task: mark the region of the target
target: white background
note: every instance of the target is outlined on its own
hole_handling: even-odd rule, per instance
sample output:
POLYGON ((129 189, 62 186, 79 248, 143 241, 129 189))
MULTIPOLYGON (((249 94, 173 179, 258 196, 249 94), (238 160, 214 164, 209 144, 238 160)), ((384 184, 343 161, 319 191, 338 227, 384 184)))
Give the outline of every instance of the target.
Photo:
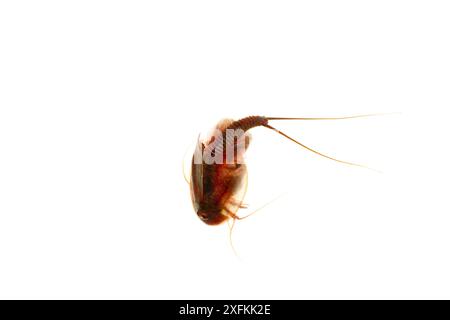
POLYGON ((450 4, 446 1, 4 1, 0 5, 0 298, 345 298, 450 298, 450 230, 448 149, 450 92, 450 4), (181 168, 199 132, 213 126, 220 118, 257 114, 271 116, 337 116, 369 112, 402 112, 398 115, 332 122, 277 122, 272 124, 314 148, 341 159, 360 162, 384 172, 380 173, 338 164, 312 154, 267 129, 256 128, 248 154, 249 184, 246 201, 254 210, 282 194, 279 199, 236 226, 233 237, 239 258, 230 249, 227 226, 208 227, 195 216, 181 168))

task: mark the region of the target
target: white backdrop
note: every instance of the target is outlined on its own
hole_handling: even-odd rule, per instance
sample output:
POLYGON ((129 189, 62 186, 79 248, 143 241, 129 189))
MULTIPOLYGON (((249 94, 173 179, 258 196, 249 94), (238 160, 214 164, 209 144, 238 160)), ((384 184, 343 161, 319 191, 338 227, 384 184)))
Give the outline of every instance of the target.
POLYGON ((0 298, 276 298, 450 298, 450 212, 448 203, 449 159, 448 153, 450 86, 450 4, 446 1, 170 1, 5 1, 0 3, 0 298), (384 173, 344 166, 316 156, 267 129, 256 128, 248 154, 249 184, 246 201, 253 210, 281 195, 279 199, 236 226, 233 238, 239 258, 230 249, 227 226, 209 227, 196 218, 190 200, 189 189, 182 176, 184 156, 201 130, 210 129, 220 118, 252 115, 283 116, 337 116, 371 112, 402 112, 398 115, 332 122, 273 122, 275 126, 306 144, 332 156, 369 165, 384 173))

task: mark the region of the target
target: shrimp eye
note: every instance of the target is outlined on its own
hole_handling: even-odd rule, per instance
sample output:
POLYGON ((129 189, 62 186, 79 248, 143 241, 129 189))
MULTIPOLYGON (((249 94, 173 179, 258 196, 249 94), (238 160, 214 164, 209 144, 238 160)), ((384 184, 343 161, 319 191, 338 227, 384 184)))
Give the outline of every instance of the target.
POLYGON ((208 215, 206 213, 202 212, 198 213, 198 215, 199 216, 201 220, 205 221, 208 220, 208 215))

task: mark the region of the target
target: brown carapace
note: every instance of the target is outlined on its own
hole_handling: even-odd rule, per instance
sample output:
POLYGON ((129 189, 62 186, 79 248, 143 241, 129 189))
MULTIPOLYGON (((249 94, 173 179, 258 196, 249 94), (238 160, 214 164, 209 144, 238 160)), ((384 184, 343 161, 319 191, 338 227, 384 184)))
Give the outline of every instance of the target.
POLYGON ((226 119, 219 122, 216 126, 215 135, 209 137, 203 141, 198 140, 192 160, 190 186, 192 202, 197 216, 205 223, 209 225, 218 225, 232 218, 234 226, 235 219, 244 219, 236 214, 240 208, 245 208, 243 202, 247 185, 247 170, 244 160, 244 154, 250 142, 250 129, 260 126, 270 129, 310 151, 316 154, 341 163, 358 166, 362 165, 336 159, 321 153, 308 147, 268 124, 271 120, 335 120, 357 118, 372 116, 379 114, 368 114, 355 116, 328 118, 294 118, 251 116, 237 120, 226 119), (215 158, 215 161, 204 161, 209 158, 215 158))

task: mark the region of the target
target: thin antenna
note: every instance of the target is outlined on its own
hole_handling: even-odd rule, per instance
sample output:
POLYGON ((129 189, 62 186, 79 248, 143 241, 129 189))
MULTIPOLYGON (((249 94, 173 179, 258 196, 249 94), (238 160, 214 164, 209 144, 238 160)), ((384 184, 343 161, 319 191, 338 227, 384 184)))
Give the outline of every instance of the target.
POLYGON ((233 216, 231 226, 229 220, 229 218, 227 221, 229 229, 229 239, 230 245, 235 256, 236 256, 239 260, 240 258, 234 246, 232 236, 232 232, 234 228, 236 219, 236 217, 234 217, 233 216))
MULTIPOLYGON (((228 209, 224 208, 230 218, 226 220, 229 228, 229 239, 230 245, 235 255, 239 260, 240 258, 234 246, 232 235, 236 220, 243 220, 247 218, 257 212, 263 209, 267 206, 279 199, 283 194, 280 194, 280 195, 255 210, 249 214, 246 215, 242 217, 240 217, 235 214, 228 209), (232 220, 231 224, 230 221, 231 218, 232 220)), ((247 207, 240 207, 243 208, 247 209, 247 207)))
POLYGON ((379 172, 376 170, 371 168, 364 165, 359 164, 341 160, 328 156, 313 149, 303 144, 289 136, 283 132, 267 124, 268 125, 263 125, 266 127, 272 130, 273 130, 286 138, 294 142, 304 148, 316 154, 331 160, 348 165, 360 167, 379 172))
MULTIPOLYGON (((281 194, 279 195, 263 205, 259 207, 252 212, 246 215, 241 217, 236 215, 234 215, 234 218, 238 220, 243 220, 249 217, 258 212, 266 207, 279 199, 284 194, 281 194)), ((246 207, 245 209, 247 209, 246 207)))
POLYGON ((376 113, 372 114, 368 114, 358 115, 339 117, 305 117, 300 118, 278 117, 266 117, 267 120, 342 120, 347 119, 362 118, 378 116, 393 114, 396 114, 394 113, 376 113))

